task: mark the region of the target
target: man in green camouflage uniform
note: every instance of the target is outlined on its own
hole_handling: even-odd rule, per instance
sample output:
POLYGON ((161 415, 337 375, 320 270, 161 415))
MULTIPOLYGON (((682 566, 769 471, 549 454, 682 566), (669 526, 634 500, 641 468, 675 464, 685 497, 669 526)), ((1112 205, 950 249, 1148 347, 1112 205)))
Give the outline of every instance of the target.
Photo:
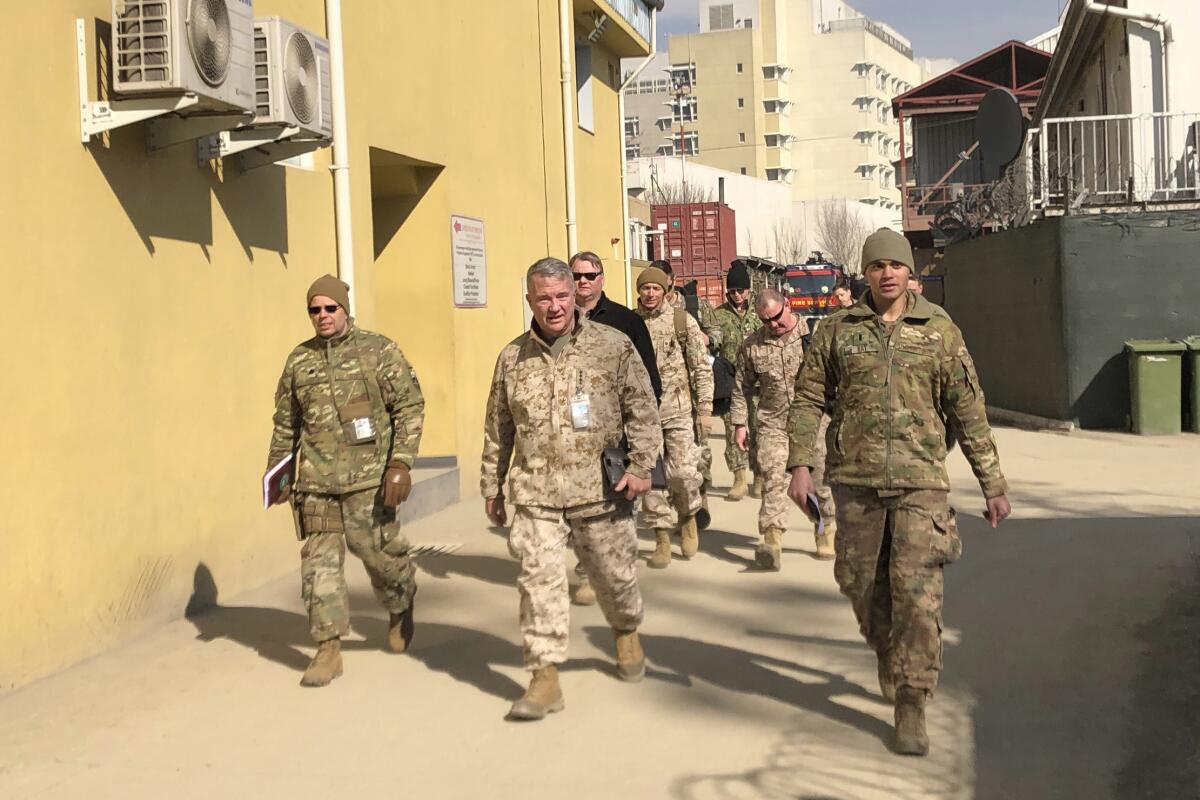
MULTIPOLYGON (((807 322, 792 313, 784 296, 775 289, 762 290, 755 304, 755 315, 761 319, 762 327, 747 338, 739 352, 730 419, 735 429, 735 446, 743 452, 748 452, 748 430, 751 400, 757 399, 757 432, 756 465, 764 483, 758 524, 761 541, 756 551, 756 561, 763 569, 780 570, 782 554, 782 540, 788 526, 788 416, 798 374, 804 359, 803 337, 807 334, 807 322)), ((822 529, 816 532, 817 558, 832 557, 833 548, 831 536, 822 529)))
POLYGON ((416 584, 407 539, 400 533, 396 507, 406 499, 411 488, 410 472, 422 434, 424 400, 414 372, 396 344, 384 336, 357 328, 348 313, 348 286, 330 275, 318 279, 307 292, 308 309, 316 336, 295 348, 288 357, 278 384, 268 469, 290 454, 294 456, 295 493, 289 492, 302 545, 302 596, 307 607, 311 634, 319 648, 300 682, 307 686, 324 686, 343 672, 339 638, 349 633, 349 609, 343 568, 346 547, 363 561, 377 598, 390 615, 388 645, 395 652, 403 652, 411 642, 416 584))
POLYGON ((664 441, 668 489, 651 491, 645 498, 640 524, 656 531, 656 550, 647 563, 654 568, 666 568, 671 562, 670 537, 677 529, 680 535, 682 556, 689 560, 698 550, 697 512, 702 508, 701 485, 695 420, 712 414, 713 379, 702 332, 692 316, 670 306, 666 298, 670 279, 659 269, 652 267, 643 271, 637 278, 638 305, 635 310, 645 321, 653 343, 662 389, 659 409, 664 441))
POLYGON ((611 327, 590 321, 575 307, 575 284, 567 264, 549 257, 533 264, 527 273, 528 301, 534 316, 532 328, 504 347, 498 357, 488 399, 481 470, 481 489, 488 518, 498 527, 508 523, 507 499, 514 505, 508 550, 521 563, 518 579, 525 668, 533 673, 527 692, 510 708, 511 719, 537 720, 564 707, 556 666, 567 660, 569 601, 564 548, 571 542, 616 639, 618 678, 632 682, 644 677, 645 663, 637 632, 642 619, 642 599, 636 576, 637 541, 632 502, 650 489, 650 475, 663 442, 650 376, 628 336, 611 327), (627 446, 626 472, 608 489, 602 467, 603 450, 627 446))
MULTIPOLYGON (((726 277, 726 302, 716 309, 715 315, 720 331, 720 345, 716 352, 736 367, 738 360, 738 354, 744 340, 762 326, 759 316, 751 309, 750 296, 750 277, 747 269, 742 263, 735 263, 730 269, 726 277)), ((727 466, 734 477, 734 482, 726 496, 726 500, 736 502, 744 498, 753 482, 750 465, 755 456, 754 444, 756 440, 757 421, 754 407, 758 397, 750 397, 747 411, 749 448, 745 450, 737 446, 734 436, 735 425, 732 421, 730 412, 722 416, 725 432, 725 458, 727 466)), ((734 395, 739 393, 735 383, 734 395)))
POLYGON ((914 261, 906 238, 883 228, 866 239, 862 266, 870 287, 856 305, 827 317, 816 330, 799 377, 789 419, 791 484, 788 495, 799 505, 814 488, 811 475, 822 411, 831 408, 827 478, 833 488, 838 517, 835 576, 842 592, 851 600, 862 634, 878 656, 881 693, 895 701, 896 751, 921 756, 929 750, 924 720, 925 698, 935 689, 942 664, 943 567, 962 553, 953 510, 948 504, 945 433, 947 424, 956 431, 986 499, 988 519, 994 527, 1010 513, 1006 484, 986 416, 984 396, 961 332, 945 314, 905 287, 914 261))

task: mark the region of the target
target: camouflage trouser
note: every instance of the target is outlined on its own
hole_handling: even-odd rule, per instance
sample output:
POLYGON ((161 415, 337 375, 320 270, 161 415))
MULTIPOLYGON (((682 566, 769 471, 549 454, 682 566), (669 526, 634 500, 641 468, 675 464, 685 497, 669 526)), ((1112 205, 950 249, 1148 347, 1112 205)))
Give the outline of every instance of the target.
POLYGON ((698 416, 693 418, 693 427, 698 447, 698 470, 701 480, 701 491, 707 492, 711 485, 712 452, 709 440, 702 427, 698 416))
POLYGON ((828 414, 822 416, 816 440, 815 457, 816 462, 812 470, 812 477, 816 490, 822 517, 827 520, 836 520, 836 506, 831 489, 825 482, 825 465, 827 453, 826 436, 831 420, 828 414))
POLYGON ((362 560, 379 603, 391 613, 401 613, 408 608, 416 591, 415 571, 408 554, 409 542, 400 532, 394 509, 383 507, 377 491, 372 489, 341 495, 300 494, 296 498, 295 512, 304 543, 301 553, 302 596, 308 611, 311 636, 318 642, 349 634, 349 609, 344 571, 345 550, 347 546, 353 554, 362 560))
POLYGON ((756 438, 757 426, 755 419, 757 403, 753 398, 749 404, 747 444, 751 451, 744 451, 738 448, 734 438, 735 428, 730 414, 726 414, 721 417, 724 426, 725 436, 725 461, 729 470, 734 473, 742 469, 751 469, 756 460, 754 452, 754 443, 756 438))
POLYGON ((757 433, 757 443, 755 457, 757 473, 763 480, 763 490, 758 522, 760 535, 770 528, 787 530, 790 502, 787 493, 791 477, 787 470, 787 462, 789 454, 789 441, 787 430, 759 429, 757 433))
POLYGON ((834 574, 841 591, 850 599, 863 636, 876 653, 890 665, 898 685, 934 690, 942 664, 943 566, 959 558, 962 548, 953 511, 948 505, 948 492, 929 490, 879 490, 835 484, 833 488, 838 514, 834 574))
POLYGON ((631 505, 623 504, 617 512, 593 517, 566 519, 562 510, 523 506, 516 506, 508 541, 509 551, 521 563, 517 583, 520 596, 520 621, 525 669, 532 670, 566 661, 569 624, 569 600, 564 547, 570 542, 596 593, 599 605, 610 627, 624 631, 636 629, 642 621, 642 599, 637 580, 636 561, 638 546, 631 505))
POLYGON ((662 420, 668 489, 664 490, 653 490, 645 495, 638 523, 641 527, 659 529, 675 529, 689 516, 695 513, 701 506, 700 489, 702 479, 698 469, 699 456, 691 416, 679 416, 662 420))

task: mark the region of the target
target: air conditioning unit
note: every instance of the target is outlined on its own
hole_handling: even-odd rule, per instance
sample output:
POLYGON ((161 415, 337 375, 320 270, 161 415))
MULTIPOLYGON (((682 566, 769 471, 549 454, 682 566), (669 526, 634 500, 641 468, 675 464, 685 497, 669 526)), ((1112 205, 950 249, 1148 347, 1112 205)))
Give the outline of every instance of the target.
POLYGON ((253 13, 251 0, 113 0, 112 35, 111 48, 114 77, 113 88, 118 94, 159 95, 194 93, 200 100, 196 111, 254 110, 253 13))
POLYGON ((332 104, 329 48, 327 40, 278 17, 254 19, 255 100, 253 125, 281 125, 300 129, 299 138, 319 138, 328 139, 332 137, 332 104))

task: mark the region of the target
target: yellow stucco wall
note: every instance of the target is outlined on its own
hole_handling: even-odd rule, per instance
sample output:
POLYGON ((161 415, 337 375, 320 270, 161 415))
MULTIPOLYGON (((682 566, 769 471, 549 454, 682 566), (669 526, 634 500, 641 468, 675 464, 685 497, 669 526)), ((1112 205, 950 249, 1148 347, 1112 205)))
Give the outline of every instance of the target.
MULTIPOLYGON (((0 690, 20 685, 106 647, 150 623, 182 614, 199 564, 210 569, 222 599, 296 569, 298 550, 286 510, 262 511, 259 484, 269 432, 274 387, 287 350, 312 333, 302 306, 305 287, 318 275, 337 270, 328 150, 317 153, 313 170, 268 167, 245 174, 197 166, 194 145, 147 154, 141 124, 118 130, 87 147, 79 144, 74 18, 87 20, 89 86, 96 87, 95 26, 111 17, 110 0, 51 0, 10 8, 9 24, 24 34, 0 55, 6 74, 37 72, 20 98, 21 123, 4 127, 8 185, 0 200, 0 238, 7 250, 10 342, 4 349, 5 390, 0 398, 8 456, 0 462, 6 501, 1 515, 0 606, 7 608, 0 690)), ((359 321, 398 340, 418 371, 429 405, 423 455, 457 455, 465 491, 475 493, 485 391, 497 350, 522 328, 520 276, 531 261, 548 253, 565 257, 562 135, 558 86, 557 3, 424 4, 357 1, 344 4, 359 321), (487 222, 488 307, 455 310, 451 296, 449 214, 478 216, 487 222), (379 169, 373 198, 372 152, 409 158, 424 193, 401 214, 379 169), (372 213, 388 222, 404 218, 377 260, 372 213)), ((595 82, 597 134, 578 133, 580 244, 612 257, 608 240, 621 235, 616 98, 611 87, 595 82)), ((325 30, 322 0, 255 0, 255 15, 282 15, 319 33, 325 30)), ((599 48, 593 65, 605 70, 606 54, 599 48)))

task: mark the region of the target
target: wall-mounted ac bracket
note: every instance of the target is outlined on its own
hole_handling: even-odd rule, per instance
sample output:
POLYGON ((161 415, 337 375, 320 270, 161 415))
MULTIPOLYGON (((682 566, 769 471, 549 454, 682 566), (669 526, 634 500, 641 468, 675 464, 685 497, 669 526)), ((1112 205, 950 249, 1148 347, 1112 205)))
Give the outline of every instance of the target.
POLYGON ((202 114, 190 116, 171 115, 150 120, 146 127, 146 150, 154 151, 189 141, 198 140, 232 129, 250 120, 253 116, 248 112, 202 114))
POLYGON ((331 145, 333 141, 324 138, 312 139, 298 139, 293 138, 259 146, 241 153, 240 159, 243 172, 270 165, 286 159, 318 150, 331 145))
POLYGON ((81 142, 87 144, 92 137, 111 130, 180 111, 198 104, 200 99, 193 93, 162 97, 127 99, 108 101, 90 101, 88 95, 87 51, 86 42, 86 23, 78 17, 75 21, 75 40, 77 55, 81 142))
POLYGON ((202 165, 212 160, 225 157, 263 146, 284 141, 293 137, 299 133, 299 128, 282 125, 269 125, 271 126, 251 127, 223 131, 217 134, 201 138, 197 142, 197 152, 198 162, 202 165))

